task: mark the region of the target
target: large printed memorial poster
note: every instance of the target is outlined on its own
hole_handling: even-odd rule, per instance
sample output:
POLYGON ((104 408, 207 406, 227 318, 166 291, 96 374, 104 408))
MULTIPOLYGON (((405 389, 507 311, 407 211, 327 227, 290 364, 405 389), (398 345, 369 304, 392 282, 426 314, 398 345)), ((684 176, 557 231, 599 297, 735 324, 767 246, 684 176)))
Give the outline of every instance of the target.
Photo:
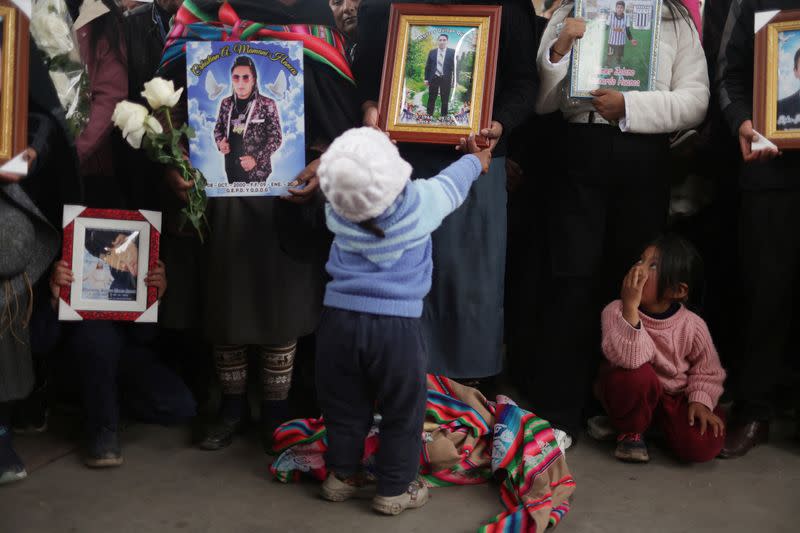
POLYGON ((279 41, 265 42, 192 42, 187 45, 188 120, 196 135, 190 142, 190 158, 193 165, 202 171, 208 181, 206 192, 209 197, 230 196, 281 196, 298 184, 293 181, 305 166, 303 50, 301 43, 279 41))
POLYGON ((591 97, 591 91, 601 88, 613 89, 619 91, 646 91, 654 89, 657 70, 657 57, 661 18, 662 0, 577 0, 575 8, 575 16, 585 18, 587 25, 585 36, 577 41, 573 52, 570 97, 591 97))

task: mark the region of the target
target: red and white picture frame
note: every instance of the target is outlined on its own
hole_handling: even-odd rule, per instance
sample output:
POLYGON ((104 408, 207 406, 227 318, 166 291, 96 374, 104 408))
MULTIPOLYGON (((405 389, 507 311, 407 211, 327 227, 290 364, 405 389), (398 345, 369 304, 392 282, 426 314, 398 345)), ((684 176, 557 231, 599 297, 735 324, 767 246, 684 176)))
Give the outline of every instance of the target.
POLYGON ((59 320, 68 321, 95 320, 109 320, 147 323, 158 322, 158 297, 156 287, 146 287, 144 280, 148 272, 156 267, 158 263, 161 228, 161 213, 147 210, 132 211, 88 208, 84 206, 64 205, 63 230, 64 237, 62 257, 74 274, 73 284, 62 288, 59 300, 59 320))

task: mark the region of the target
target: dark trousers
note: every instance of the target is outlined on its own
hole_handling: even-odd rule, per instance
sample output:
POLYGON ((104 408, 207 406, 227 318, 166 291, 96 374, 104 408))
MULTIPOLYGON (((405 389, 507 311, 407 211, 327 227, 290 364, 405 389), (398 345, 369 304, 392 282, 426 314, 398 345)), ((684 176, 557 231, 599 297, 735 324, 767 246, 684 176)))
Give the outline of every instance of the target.
POLYGON ((157 326, 101 321, 86 321, 71 325, 67 340, 67 348, 75 361, 87 419, 87 429, 90 436, 104 427, 115 432, 118 428, 121 408, 130 416, 141 421, 166 425, 184 422, 195 415, 195 402, 186 385, 171 371, 161 363, 151 346, 157 333, 157 326))
POLYGON ((427 111, 428 115, 433 115, 435 107, 437 96, 441 95, 441 116, 443 117, 447 116, 448 112, 449 99, 451 90, 451 81, 448 77, 442 76, 435 76, 429 83, 429 92, 427 106, 427 111))
POLYGON ((613 57, 613 66, 621 66, 623 61, 625 45, 609 45, 608 57, 613 57))
POLYGON ((771 397, 781 375, 783 360, 792 332, 792 318, 800 273, 800 234, 796 230, 800 225, 800 190, 784 190, 742 191, 740 214, 740 255, 743 301, 739 309, 743 318, 741 326, 742 338, 740 359, 734 373, 736 412, 744 418, 767 421, 771 414, 771 397))
MULTIPOLYGON (((715 437, 712 430, 708 428, 705 434, 700 435, 700 423, 690 426, 688 420, 688 399, 685 394, 671 395, 664 392, 662 384, 651 364, 646 364, 636 369, 623 369, 604 365, 600 373, 599 384, 601 399, 614 427, 622 433, 645 433, 654 424, 662 431, 666 446, 682 461, 696 463, 711 461, 721 452, 724 442, 724 434, 715 437)), ((718 406, 713 412, 718 416, 725 419, 721 410, 718 406)))
POLYGON ((326 462, 329 470, 348 477, 358 471, 364 450, 364 441, 371 426, 375 407, 381 415, 379 450, 377 454, 378 495, 394 496, 405 492, 418 473, 421 448, 421 439, 426 403, 426 378, 427 356, 418 319, 373 315, 330 308, 325 308, 317 334, 316 373, 317 392, 327 430, 328 447, 326 462))
POLYGON ((621 133, 618 128, 605 125, 570 124, 567 130, 567 138, 563 145, 575 151, 563 159, 564 171, 562 175, 551 177, 548 189, 547 244, 550 254, 548 289, 538 305, 536 325, 540 342, 536 345, 528 394, 539 415, 572 433, 579 432, 583 407, 588 398, 591 378, 600 360, 600 313, 605 304, 617 297, 625 274, 639 257, 645 245, 664 229, 668 212, 669 186, 666 170, 669 154, 666 136, 621 133))

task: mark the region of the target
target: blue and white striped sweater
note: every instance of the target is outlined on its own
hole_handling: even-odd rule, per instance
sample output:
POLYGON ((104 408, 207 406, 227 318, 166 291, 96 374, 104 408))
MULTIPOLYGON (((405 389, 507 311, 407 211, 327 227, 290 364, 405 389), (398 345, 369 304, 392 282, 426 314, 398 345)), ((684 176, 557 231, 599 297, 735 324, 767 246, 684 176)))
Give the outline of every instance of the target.
POLYGON ((392 206, 376 219, 376 223, 385 233, 385 238, 379 238, 368 231, 336 214, 328 203, 326 207, 327 226, 335 235, 326 268, 332 279, 326 286, 325 306, 374 314, 407 317, 420 317, 422 313, 423 299, 430 289, 433 265, 431 233, 439 227, 445 217, 461 205, 466 198, 472 183, 480 176, 481 166, 479 159, 473 155, 466 155, 432 178, 410 182, 392 206))

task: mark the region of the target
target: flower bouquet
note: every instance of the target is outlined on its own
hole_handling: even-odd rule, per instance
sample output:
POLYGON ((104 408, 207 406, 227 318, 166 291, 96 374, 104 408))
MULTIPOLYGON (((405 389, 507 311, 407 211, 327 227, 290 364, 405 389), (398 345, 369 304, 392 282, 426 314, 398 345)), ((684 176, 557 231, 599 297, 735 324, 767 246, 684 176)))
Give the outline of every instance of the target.
POLYGON ((64 109, 70 130, 74 139, 82 131, 88 120, 90 106, 88 73, 80 61, 75 36, 72 29, 72 21, 64 0, 35 0, 32 9, 30 31, 38 47, 45 55, 45 62, 60 101, 64 109))
POLYGON ((206 180, 202 172, 192 166, 185 154, 184 147, 184 139, 189 140, 195 136, 194 130, 186 124, 176 129, 173 125, 172 110, 180 99, 183 89, 174 90, 173 82, 157 77, 144 84, 144 90, 141 94, 147 101, 152 113, 144 106, 128 101, 118 103, 112 115, 112 123, 122 131, 122 137, 135 149, 143 148, 152 161, 177 168, 180 172, 184 180, 193 182, 194 186, 188 191, 188 204, 181 212, 185 217, 180 227, 188 220, 196 230, 202 243, 208 225, 206 214, 207 199, 205 191, 206 180))

